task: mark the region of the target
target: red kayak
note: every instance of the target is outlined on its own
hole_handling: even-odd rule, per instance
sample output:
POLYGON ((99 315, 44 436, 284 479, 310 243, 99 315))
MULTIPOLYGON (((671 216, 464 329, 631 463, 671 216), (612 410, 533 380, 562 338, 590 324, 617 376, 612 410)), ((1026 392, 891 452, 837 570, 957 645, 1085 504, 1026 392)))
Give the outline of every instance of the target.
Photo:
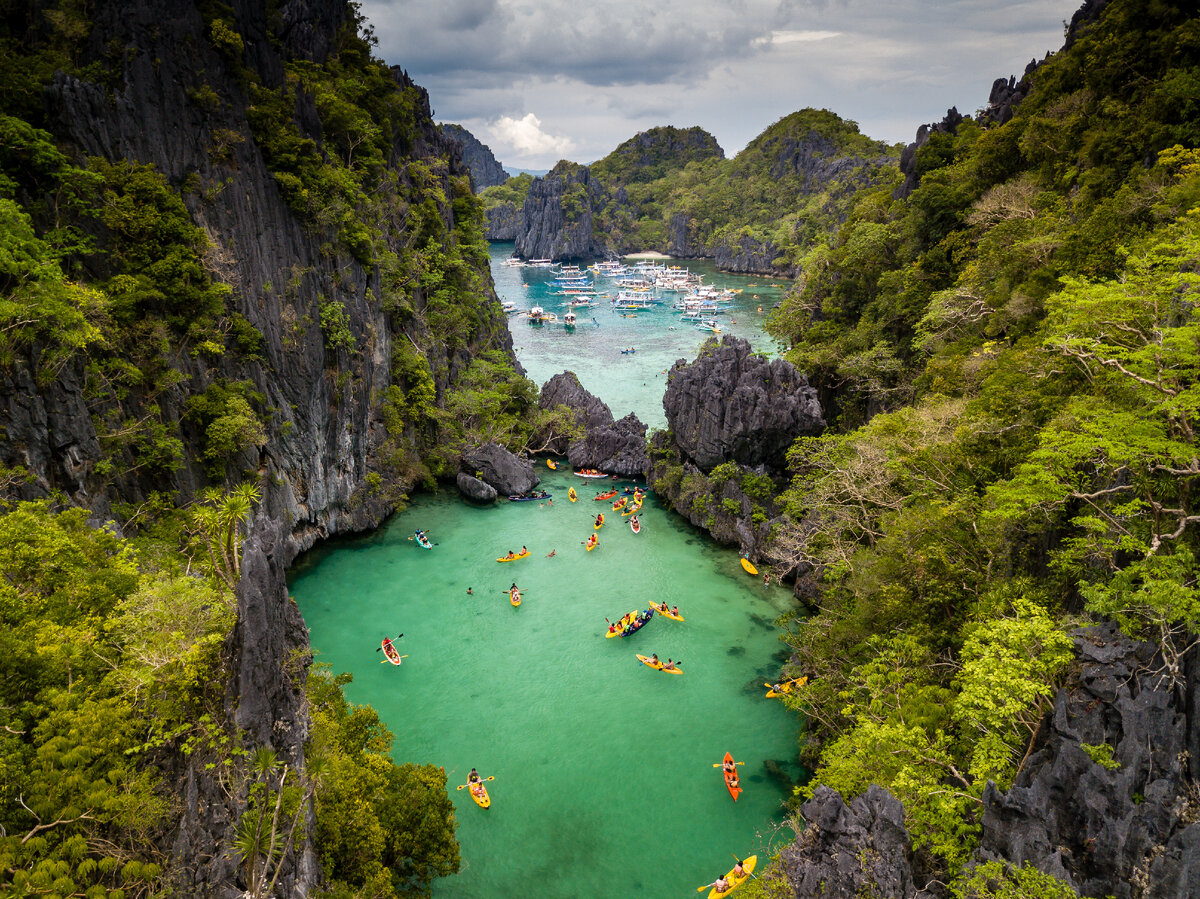
POLYGON ((739 784, 739 779, 736 771, 736 767, 731 771, 726 769, 725 765, 735 766, 735 762, 731 754, 726 752, 723 759, 722 766, 725 782, 728 790, 735 802, 742 790, 739 784))
POLYGON ((612 498, 617 495, 617 492, 614 488, 614 490, 601 494, 597 494, 594 498, 595 501, 604 501, 612 498))

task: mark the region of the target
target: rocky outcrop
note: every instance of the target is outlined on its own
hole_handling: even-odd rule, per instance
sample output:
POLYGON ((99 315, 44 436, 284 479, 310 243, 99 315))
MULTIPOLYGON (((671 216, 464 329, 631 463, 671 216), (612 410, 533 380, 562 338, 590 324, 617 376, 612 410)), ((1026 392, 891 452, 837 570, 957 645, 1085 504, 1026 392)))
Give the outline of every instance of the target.
MULTIPOLYGON (((984 791, 981 841, 972 862, 1000 861, 1017 866, 1029 865, 1068 884, 1082 896, 1122 899, 1186 899, 1200 895, 1200 794, 1196 790, 1200 744, 1200 718, 1197 714, 1200 653, 1193 646, 1174 677, 1155 646, 1128 639, 1109 623, 1076 631, 1077 676, 1056 695, 1053 709, 1042 722, 1038 741, 1011 788, 1002 792, 990 783, 984 791)), ((847 805, 832 791, 821 788, 801 810, 807 829, 781 854, 791 894, 797 897, 877 895, 922 899, 923 876, 914 867, 897 802, 876 785, 847 805)))
POLYGON ((647 426, 640 421, 635 414, 631 413, 622 419, 607 425, 588 429, 584 438, 571 444, 567 453, 572 466, 579 468, 592 468, 629 478, 644 478, 648 465, 646 446, 646 436, 647 426))
POLYGON ((608 248, 601 235, 595 234, 593 228, 594 212, 605 205, 606 199, 602 186, 593 179, 588 167, 560 161, 546 176, 533 180, 521 211, 521 221, 515 236, 515 252, 523 258, 588 259, 604 256, 608 248))
POLYGON ((521 208, 511 203, 505 203, 486 209, 485 214, 486 220, 485 231, 487 239, 497 241, 515 241, 522 222, 521 208))
POLYGON ((603 401, 583 388, 574 372, 567 371, 554 376, 543 385, 539 397, 539 407, 548 411, 562 405, 574 412, 575 425, 583 431, 583 438, 576 438, 564 433, 539 435, 541 441, 549 452, 567 455, 573 467, 592 468, 630 478, 643 478, 648 467, 646 447, 646 426, 633 413, 615 422, 610 409, 603 401))
MULTIPOLYGON (((594 428, 610 427, 614 421, 610 408, 605 403, 582 386, 574 372, 566 371, 552 377, 541 387, 538 403, 542 410, 550 410, 563 405, 572 411, 575 425, 585 432, 594 428)), ((566 433, 552 434, 548 433, 535 436, 535 442, 544 445, 548 452, 562 455, 567 453, 571 443, 575 438, 566 433)))
POLYGON ((464 472, 460 472, 456 479, 456 486, 463 496, 474 502, 482 504, 490 503, 496 500, 498 493, 494 487, 475 477, 464 472))
POLYGON ((821 786, 799 810, 806 826, 798 839, 781 853, 781 865, 793 896, 829 899, 857 899, 864 896, 878 896, 893 899, 924 899, 929 895, 918 890, 914 877, 913 853, 904 823, 904 806, 883 788, 873 785, 864 793, 847 804, 838 793, 821 786))
POLYGON ((1200 743, 1200 722, 1194 717, 1198 662, 1194 650, 1178 681, 1173 681, 1151 644, 1132 642, 1111 624, 1078 631, 1075 639, 1080 668, 1078 681, 1057 694, 1051 716, 1042 724, 1045 735, 1009 790, 1002 792, 990 784, 985 792, 980 858, 1030 864, 1069 883, 1083 896, 1179 898, 1200 894, 1200 799, 1195 791, 1200 743))
POLYGON ((461 160, 470 172, 474 189, 478 192, 486 188, 504 183, 509 177, 490 149, 465 128, 456 124, 441 123, 437 126, 441 134, 461 146, 461 160))
POLYGON ((528 461, 520 458, 498 444, 488 443, 464 454, 463 464, 466 471, 473 472, 475 477, 494 488, 498 494, 506 496, 526 493, 532 490, 541 481, 534 472, 533 465, 528 461))
POLYGON ((786 468, 786 451, 797 436, 819 434, 825 426, 815 389, 808 385, 807 378, 783 359, 768 360, 753 353, 747 340, 726 336, 719 344, 709 341, 693 363, 679 359, 670 370, 663 405, 674 442, 685 459, 705 472, 728 460, 747 466, 763 465, 779 472, 786 468))

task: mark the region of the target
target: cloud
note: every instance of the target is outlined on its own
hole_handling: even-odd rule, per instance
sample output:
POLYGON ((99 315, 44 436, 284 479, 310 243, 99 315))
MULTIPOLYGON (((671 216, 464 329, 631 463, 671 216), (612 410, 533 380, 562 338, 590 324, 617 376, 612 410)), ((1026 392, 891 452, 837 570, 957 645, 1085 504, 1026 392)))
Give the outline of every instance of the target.
POLYGON ((498 148, 515 150, 519 158, 533 157, 544 158, 554 155, 556 159, 564 157, 574 149, 574 143, 569 138, 552 136, 542 131, 540 120, 532 113, 528 113, 519 119, 508 116, 502 116, 488 126, 488 135, 498 148))
POLYGON ((565 156, 581 163, 598 159, 638 132, 657 125, 702 126, 732 155, 779 118, 807 106, 830 109, 877 139, 908 142, 921 123, 939 120, 951 104, 968 113, 984 105, 993 79, 1021 73, 1028 61, 1062 45, 1062 27, 1081 0, 887 0, 659 0, 651 7, 639 0, 581 4, 576 0, 363 0, 362 10, 378 35, 380 57, 403 68, 428 91, 439 120, 459 123, 487 141, 503 164, 544 169, 565 156))

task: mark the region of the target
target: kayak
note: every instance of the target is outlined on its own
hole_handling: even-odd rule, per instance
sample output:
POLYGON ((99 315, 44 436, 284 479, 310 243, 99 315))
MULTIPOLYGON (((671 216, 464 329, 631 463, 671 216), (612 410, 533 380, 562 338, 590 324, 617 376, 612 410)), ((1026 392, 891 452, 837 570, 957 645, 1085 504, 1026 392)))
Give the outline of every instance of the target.
POLYGON ((501 557, 496 559, 497 562, 510 562, 524 558, 530 555, 530 551, 526 550, 523 552, 510 557, 501 557))
POLYGON ((490 798, 482 782, 468 786, 468 789, 475 802, 482 808, 486 809, 490 807, 490 798))
POLYGON ((633 533, 636 534, 640 533, 641 527, 641 522, 635 517, 630 518, 630 526, 633 533))
POLYGON ((652 601, 650 604, 655 611, 667 618, 681 622, 685 620, 683 616, 672 613, 669 608, 665 603, 660 606, 652 601))
POLYGON ((740 560, 741 564, 745 571, 752 575, 757 575, 758 572, 754 565, 747 559, 743 557, 740 560))
POLYGON ((557 463, 551 459, 547 459, 546 462, 548 467, 552 470, 557 470, 557 463))
MULTIPOLYGON (((729 772, 722 770, 728 791, 736 802, 742 789, 739 784, 739 779, 735 768, 734 772, 729 772)), ((722 763, 734 763, 734 759, 730 753, 726 752, 722 763)))
POLYGON ((516 502, 542 500, 551 499, 553 495, 547 492, 543 492, 539 494, 527 495, 512 495, 508 496, 509 501, 516 502))
POLYGON ((746 873, 741 877, 735 877, 733 871, 736 869, 732 869, 724 876, 730 886, 725 891, 718 893, 714 887, 708 895, 710 899, 720 899, 729 895, 738 886, 747 880, 755 868, 757 860, 757 856, 750 856, 742 861, 743 868, 746 873))
POLYGON ((629 636, 642 628, 654 615, 654 609, 647 609, 648 616, 642 620, 637 617, 641 614, 641 610, 635 610, 625 615, 616 625, 617 629, 606 632, 606 638, 629 636))
POLYGON ((568 493, 568 499, 572 502, 577 502, 578 496, 574 488, 570 487, 568 493))
POLYGON ((612 511, 618 511, 625 506, 628 500, 624 497, 620 497, 614 502, 612 507, 612 511))
POLYGON ((382 640, 381 648, 388 660, 394 665, 398 666, 402 664, 402 658, 395 647, 390 638, 382 640))
POLYGON ((796 686, 803 686, 807 681, 807 677, 794 678, 781 683, 778 691, 775 690, 773 685, 769 683, 763 683, 768 689, 765 697, 770 698, 790 694, 796 686))
POLYGON ((514 588, 510 590, 510 602, 515 607, 519 607, 521 603, 521 595, 519 590, 514 588))
POLYGON ((419 546, 424 549, 431 550, 433 546, 428 537, 422 532, 418 531, 415 536, 416 541, 419 546))
POLYGON ((603 526, 604 522, 604 514, 600 513, 597 518, 594 524, 594 530, 599 530, 603 526))
POLYGON ((637 503, 629 506, 622 512, 622 517, 629 517, 635 514, 641 510, 642 505, 641 503, 637 503))
POLYGON ((581 470, 574 472, 574 475, 585 478, 606 478, 609 476, 604 473, 591 469, 589 470, 581 470))
POLYGON ((591 535, 585 545, 585 549, 589 552, 596 546, 598 542, 598 538, 595 533, 591 535))
POLYGON ((655 661, 648 657, 638 654, 637 657, 641 663, 649 667, 662 671, 666 673, 682 675, 682 670, 676 667, 667 669, 662 661, 655 661))
POLYGON ((616 490, 611 491, 606 493, 601 494, 597 494, 594 498, 595 501, 604 501, 610 499, 616 495, 616 490))

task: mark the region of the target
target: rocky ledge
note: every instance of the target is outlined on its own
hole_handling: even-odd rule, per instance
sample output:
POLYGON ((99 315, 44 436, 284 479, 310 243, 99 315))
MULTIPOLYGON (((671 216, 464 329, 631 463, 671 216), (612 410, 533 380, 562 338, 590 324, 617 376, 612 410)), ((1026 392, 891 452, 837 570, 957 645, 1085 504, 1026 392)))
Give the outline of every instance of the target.
POLYGON ((649 465, 646 447, 647 426, 632 413, 616 422, 607 404, 583 388, 574 372, 567 371, 554 376, 543 385, 539 399, 539 407, 550 410, 563 405, 573 412, 576 425, 583 430, 583 438, 572 438, 563 434, 542 436, 548 451, 567 455, 573 467, 592 468, 630 478, 644 478, 649 465))
POLYGON ((786 452, 797 436, 818 434, 826 427, 815 389, 809 385, 806 377, 783 359, 769 360, 754 353, 745 339, 725 336, 720 343, 708 342, 694 363, 678 360, 669 372, 663 406, 675 444, 686 461, 706 472, 729 460, 748 467, 763 465, 780 473, 786 468, 786 452))
MULTIPOLYGON (((1081 896, 1120 899, 1185 899, 1200 896, 1200 796, 1196 774, 1200 763, 1200 701, 1197 691, 1200 657, 1195 646, 1174 671, 1152 644, 1132 641, 1110 624, 1076 631, 1077 678, 1057 693, 1054 706, 1042 723, 1038 743, 1007 792, 989 784, 984 793, 981 842, 971 862, 1000 861, 1016 866, 1029 865, 1070 885, 1081 896)), ((937 893, 918 867, 903 821, 902 804, 880 787, 874 786, 847 804, 832 790, 820 787, 801 809, 807 828, 781 855, 789 896, 855 897, 867 895, 922 899, 937 893)))

